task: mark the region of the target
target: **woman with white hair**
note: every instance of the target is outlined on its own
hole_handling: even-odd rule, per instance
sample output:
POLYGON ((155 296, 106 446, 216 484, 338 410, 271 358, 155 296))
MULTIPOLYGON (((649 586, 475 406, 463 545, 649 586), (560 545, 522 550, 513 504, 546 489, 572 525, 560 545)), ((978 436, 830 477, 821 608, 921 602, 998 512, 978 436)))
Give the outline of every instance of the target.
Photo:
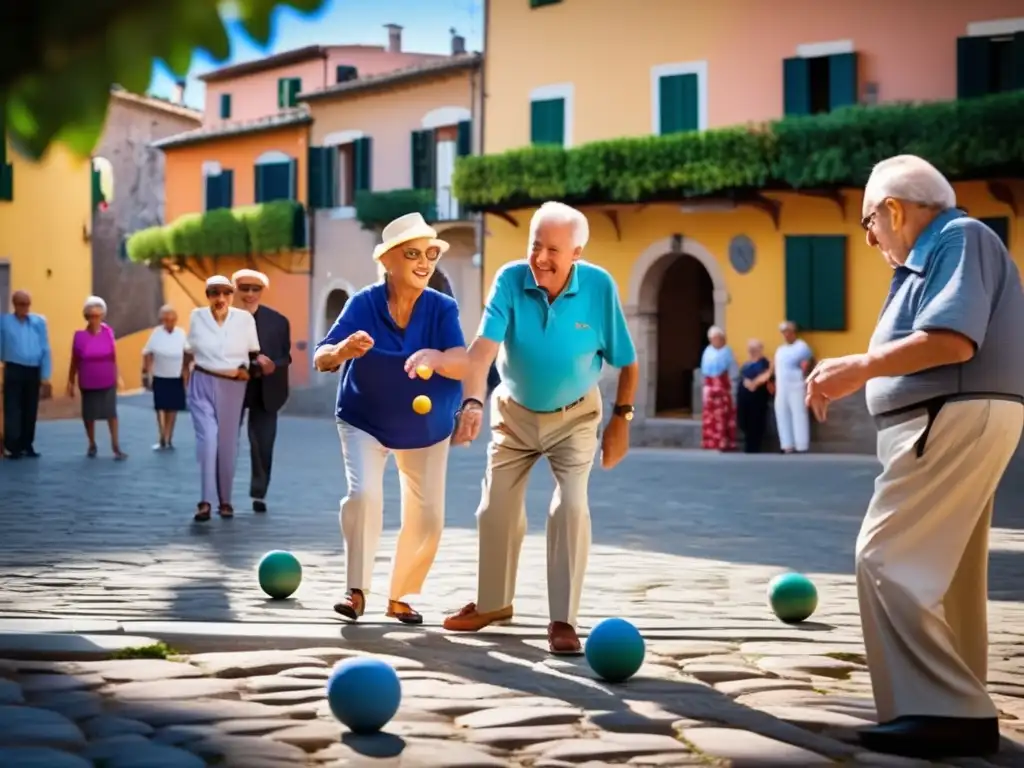
POLYGON ((74 398, 76 383, 82 397, 81 410, 88 442, 87 456, 93 459, 97 454, 95 427, 96 421, 106 421, 109 429, 112 451, 116 460, 124 460, 128 456, 120 449, 117 412, 117 391, 119 380, 116 356, 116 343, 113 331, 104 321, 107 311, 105 300, 97 296, 91 296, 84 302, 83 315, 86 321, 86 328, 75 332, 73 339, 71 360, 68 374, 67 395, 74 398))
POLYGON ((177 414, 186 409, 186 393, 182 372, 186 341, 186 336, 183 330, 177 327, 177 313, 171 305, 165 305, 159 310, 160 323, 152 332, 143 350, 143 377, 147 387, 152 390, 160 441, 153 446, 154 450, 171 449, 177 414))
POLYGON ((774 407, 781 449, 784 454, 809 451, 810 435, 809 413, 805 402, 806 394, 805 380, 813 365, 813 353, 808 344, 798 337, 796 324, 787 320, 780 324, 779 329, 784 342, 777 348, 774 359, 774 372, 776 384, 774 407))
POLYGON ((346 594, 334 607, 335 612, 353 622, 364 614, 383 524, 383 476, 389 456, 394 453, 401 482, 401 526, 394 555, 386 615, 406 624, 422 624, 422 616, 405 601, 420 592, 436 555, 444 524, 446 472, 450 442, 462 396, 461 380, 467 374, 468 358, 455 299, 428 287, 439 260, 449 246, 419 214, 409 214, 387 224, 373 256, 381 271, 383 280, 352 295, 325 338, 317 344, 313 362, 319 372, 341 370, 336 411, 348 491, 341 503, 340 520, 347 562, 346 594))
POLYGON ((709 343, 701 356, 701 373, 703 377, 702 398, 702 448, 708 450, 731 451, 736 448, 736 415, 732 392, 731 375, 737 365, 732 350, 726 343, 726 335, 719 326, 711 326, 707 333, 709 343))

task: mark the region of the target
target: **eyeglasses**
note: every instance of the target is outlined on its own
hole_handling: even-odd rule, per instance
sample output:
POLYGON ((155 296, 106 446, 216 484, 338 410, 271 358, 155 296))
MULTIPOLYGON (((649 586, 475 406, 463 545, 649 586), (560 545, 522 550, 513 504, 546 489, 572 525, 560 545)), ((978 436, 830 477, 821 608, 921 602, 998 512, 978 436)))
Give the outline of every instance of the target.
POLYGON ((206 292, 206 296, 209 298, 220 297, 229 297, 233 294, 233 290, 229 289, 211 289, 206 292))
POLYGON ((89 313, 85 315, 85 320, 103 320, 103 313, 89 313))
POLYGON ((402 251, 405 258, 411 261, 418 261, 421 257, 426 256, 427 260, 431 262, 435 262, 440 258, 441 254, 440 248, 432 247, 424 251, 413 248, 407 248, 402 251))
POLYGON ((237 287, 240 292, 245 293, 260 293, 263 289, 263 285, 246 284, 242 284, 237 287))

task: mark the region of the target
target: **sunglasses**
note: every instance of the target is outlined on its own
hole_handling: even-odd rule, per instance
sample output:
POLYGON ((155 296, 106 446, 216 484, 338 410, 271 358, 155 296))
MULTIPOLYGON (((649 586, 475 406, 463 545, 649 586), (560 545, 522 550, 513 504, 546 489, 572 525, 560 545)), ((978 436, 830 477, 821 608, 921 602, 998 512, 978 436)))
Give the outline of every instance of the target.
POLYGON ((243 293, 258 293, 263 290, 263 286, 259 285, 249 284, 242 284, 237 286, 238 290, 243 293))
POLYGON ((85 320, 103 319, 103 313, 89 313, 85 315, 85 320))
POLYGON ((229 289, 214 289, 206 291, 206 295, 208 298, 221 297, 229 297, 233 294, 233 290, 229 289))
POLYGON ((424 251, 414 248, 407 248, 402 251, 405 258, 411 261, 418 261, 421 257, 426 256, 427 260, 431 262, 437 261, 441 255, 440 249, 436 247, 432 247, 424 251))

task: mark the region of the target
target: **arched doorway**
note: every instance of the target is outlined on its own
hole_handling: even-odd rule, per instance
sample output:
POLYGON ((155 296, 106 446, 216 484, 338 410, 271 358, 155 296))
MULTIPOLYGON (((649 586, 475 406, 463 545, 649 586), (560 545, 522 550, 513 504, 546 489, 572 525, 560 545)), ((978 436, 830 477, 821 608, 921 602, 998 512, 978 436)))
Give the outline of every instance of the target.
POLYGON ((699 369, 701 355, 707 342, 707 331, 714 323, 715 312, 713 283, 708 272, 697 259, 685 254, 665 256, 671 262, 664 271, 657 290, 656 319, 657 356, 655 394, 655 415, 663 417, 690 417, 694 410, 694 372, 699 369))
POLYGON ((349 294, 343 289, 334 289, 328 295, 325 305, 324 319, 325 323, 325 329, 331 328, 343 309, 349 298, 349 294))

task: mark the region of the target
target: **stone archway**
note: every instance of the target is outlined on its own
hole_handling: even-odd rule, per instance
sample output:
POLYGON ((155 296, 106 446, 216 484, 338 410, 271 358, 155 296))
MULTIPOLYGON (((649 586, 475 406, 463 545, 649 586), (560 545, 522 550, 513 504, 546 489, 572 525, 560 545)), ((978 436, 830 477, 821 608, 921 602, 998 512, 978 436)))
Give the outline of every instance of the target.
POLYGON ((314 345, 324 338, 330 329, 344 305, 356 292, 354 286, 348 281, 341 278, 335 278, 327 283, 321 291, 316 304, 318 310, 313 316, 313 329, 314 345))
POLYGON ((713 323, 726 330, 726 308, 728 297, 724 268, 707 248, 691 238, 668 237, 654 242, 639 255, 632 268, 624 307, 637 351, 639 370, 639 382, 636 406, 639 418, 655 417, 658 403, 657 391, 659 375, 658 352, 659 347, 658 320, 659 295, 669 270, 683 259, 691 259, 698 263, 710 280, 713 323))

